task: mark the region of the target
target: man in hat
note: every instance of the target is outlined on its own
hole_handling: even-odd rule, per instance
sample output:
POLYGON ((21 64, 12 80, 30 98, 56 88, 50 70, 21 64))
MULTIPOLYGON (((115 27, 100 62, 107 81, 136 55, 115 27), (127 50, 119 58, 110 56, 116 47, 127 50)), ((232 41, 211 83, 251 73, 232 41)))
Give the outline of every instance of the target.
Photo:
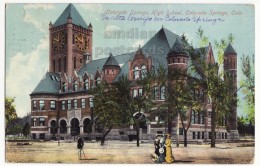
MULTIPOLYGON (((79 135, 77 143, 77 147, 79 150, 78 155, 80 160, 81 158, 81 154, 83 149, 84 143, 81 137, 79 135)), ((83 153, 84 153, 84 152, 83 151, 83 153)))

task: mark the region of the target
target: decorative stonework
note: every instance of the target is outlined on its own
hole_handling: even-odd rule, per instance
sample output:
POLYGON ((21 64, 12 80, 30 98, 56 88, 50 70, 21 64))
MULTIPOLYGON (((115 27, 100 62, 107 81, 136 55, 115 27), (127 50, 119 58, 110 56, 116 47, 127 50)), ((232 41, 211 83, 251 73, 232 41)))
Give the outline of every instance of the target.
POLYGON ((77 118, 79 121, 80 123, 81 119, 81 110, 79 109, 74 109, 72 110, 68 110, 67 113, 67 118, 69 121, 70 122, 73 118, 77 118))

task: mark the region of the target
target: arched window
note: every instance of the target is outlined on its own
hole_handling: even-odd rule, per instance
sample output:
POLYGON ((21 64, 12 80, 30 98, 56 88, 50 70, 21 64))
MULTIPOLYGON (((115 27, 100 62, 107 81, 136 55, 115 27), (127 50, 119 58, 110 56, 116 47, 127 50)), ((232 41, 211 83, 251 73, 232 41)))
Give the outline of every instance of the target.
POLYGON ((133 73, 134 75, 134 79, 138 79, 140 77, 139 74, 139 70, 138 66, 135 66, 134 69, 133 73))
POLYGON ((58 62, 59 68, 59 72, 61 72, 61 59, 59 59, 58 62))
POLYGON ((64 57, 64 72, 66 72, 66 57, 64 57))
POLYGON ((65 81, 62 86, 62 91, 65 92, 67 91, 67 85, 65 81))
POLYGON ((73 84, 73 90, 76 91, 78 90, 78 85, 76 79, 73 84))
POLYGON ((76 57, 74 57, 74 69, 76 69, 76 57))
POLYGON ((63 133, 67 133, 67 124, 65 120, 61 120, 60 123, 60 133, 65 134, 63 133))
POLYGON ((97 77, 96 82, 97 85, 101 83, 101 81, 100 77, 97 77))
POLYGON ((84 81, 84 89, 87 90, 89 89, 89 82, 87 77, 84 81))
POLYGON ((55 72, 55 60, 53 60, 53 72, 55 72))
POLYGON ((147 66, 143 65, 141 67, 141 78, 144 78, 147 72, 146 67, 147 66))

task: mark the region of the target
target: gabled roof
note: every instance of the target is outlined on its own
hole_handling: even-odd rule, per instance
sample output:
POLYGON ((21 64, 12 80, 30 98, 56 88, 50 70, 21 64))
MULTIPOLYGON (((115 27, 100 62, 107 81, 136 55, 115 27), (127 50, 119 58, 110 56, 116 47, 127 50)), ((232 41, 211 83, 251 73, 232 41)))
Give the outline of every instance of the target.
POLYGON ((155 67, 159 66, 159 64, 166 66, 167 66, 167 60, 166 58, 168 53, 170 49, 173 45, 177 38, 179 38, 181 41, 181 37, 174 33, 170 31, 165 28, 161 28, 143 47, 142 48, 143 53, 147 56, 151 56, 153 60, 153 66, 155 67))
POLYGON ((229 44, 226 49, 224 53, 225 55, 228 54, 238 54, 236 52, 230 43, 229 44))
POLYGON ((103 67, 108 66, 119 66, 118 62, 116 60, 112 54, 111 52, 110 55, 107 59, 104 65, 103 66, 103 67))
POLYGON ((80 26, 84 28, 87 28, 88 27, 86 23, 81 16, 77 10, 74 6, 74 5, 70 3, 63 12, 58 18, 53 25, 55 27, 62 25, 67 24, 67 19, 70 18, 72 19, 72 23, 76 25, 80 26))
POLYGON ((57 73, 47 72, 39 83, 36 87, 31 94, 58 94, 60 89, 60 75, 57 73))

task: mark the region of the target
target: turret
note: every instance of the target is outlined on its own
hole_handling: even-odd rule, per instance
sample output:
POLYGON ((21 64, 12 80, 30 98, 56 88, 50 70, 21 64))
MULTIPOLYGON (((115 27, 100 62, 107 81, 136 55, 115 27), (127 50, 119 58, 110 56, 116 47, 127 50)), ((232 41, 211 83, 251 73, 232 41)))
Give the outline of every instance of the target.
POLYGON ((175 70, 178 69, 186 70, 188 66, 188 56, 186 52, 184 44, 177 38, 176 41, 168 53, 167 56, 168 71, 169 75, 173 75, 175 73, 171 73, 175 70))
POLYGON ((120 67, 117 61, 113 56, 111 52, 105 63, 103 66, 103 72, 104 78, 103 76, 104 81, 106 81, 108 83, 112 83, 120 71, 120 67))
MULTIPOLYGON (((234 79, 234 94, 233 92, 235 99, 237 96, 236 92, 237 90, 237 54, 231 44, 229 44, 225 50, 224 53, 224 65, 225 77, 223 78, 227 78, 228 75, 234 79)), ((234 104, 233 107, 230 108, 230 115, 232 115, 228 117, 227 124, 227 128, 229 131, 231 140, 232 139, 238 139, 239 137, 238 131, 237 128, 237 104, 234 104)))

